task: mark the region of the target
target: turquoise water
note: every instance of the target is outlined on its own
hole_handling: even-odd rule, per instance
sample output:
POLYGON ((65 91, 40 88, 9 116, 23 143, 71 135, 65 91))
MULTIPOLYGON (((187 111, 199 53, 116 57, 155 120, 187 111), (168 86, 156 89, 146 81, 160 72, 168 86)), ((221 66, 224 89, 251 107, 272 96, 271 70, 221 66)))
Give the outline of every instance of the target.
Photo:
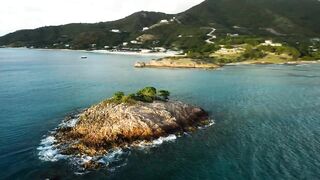
POLYGON ((218 71, 195 70, 141 69, 131 68, 135 61, 148 59, 152 57, 109 55, 69 51, 13 49, 0 49, 0 179, 131 179, 298 179, 320 179, 320 65, 292 66, 282 66, 278 65, 226 67, 218 71), (215 122, 213 126, 179 138, 173 142, 167 142, 158 147, 145 150, 132 150, 123 160, 126 165, 113 169, 104 169, 82 175, 74 175, 75 169, 68 161, 46 162, 39 159, 37 148, 43 136, 56 127, 66 115, 96 103, 110 96, 114 91, 121 90, 128 92, 150 85, 172 91, 172 98, 201 106, 208 111, 215 122), (85 60, 79 58, 84 55, 89 57, 85 60))

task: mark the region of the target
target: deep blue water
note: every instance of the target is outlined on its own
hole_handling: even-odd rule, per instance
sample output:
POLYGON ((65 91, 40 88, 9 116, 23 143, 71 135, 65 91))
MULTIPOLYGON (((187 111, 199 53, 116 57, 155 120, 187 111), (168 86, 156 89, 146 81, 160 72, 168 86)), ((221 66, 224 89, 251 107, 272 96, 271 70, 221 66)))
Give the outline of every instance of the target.
POLYGON ((20 49, 0 49, 0 179, 131 179, 269 179, 320 179, 320 65, 292 66, 268 65, 226 67, 220 70, 212 71, 200 70, 136 69, 132 67, 135 61, 151 59, 151 57, 127 56, 98 54, 73 51, 34 50, 20 49), (56 127, 65 116, 111 96, 114 91, 121 90, 127 92, 135 91, 143 86, 153 86, 171 91, 172 98, 201 106, 209 112, 216 124, 208 128, 163 144, 159 147, 145 151, 133 150, 126 160, 127 165, 111 171, 104 169, 79 176, 74 174, 74 168, 68 161, 46 162, 39 160, 37 148, 43 136, 56 127), (79 59, 83 55, 89 56, 86 60, 79 59))

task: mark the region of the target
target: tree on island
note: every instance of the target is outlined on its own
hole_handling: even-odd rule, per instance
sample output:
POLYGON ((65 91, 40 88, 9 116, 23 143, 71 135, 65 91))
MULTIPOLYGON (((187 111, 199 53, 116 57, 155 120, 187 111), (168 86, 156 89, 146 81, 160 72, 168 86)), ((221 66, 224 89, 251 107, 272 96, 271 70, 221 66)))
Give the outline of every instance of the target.
POLYGON ((134 103, 137 101, 145 102, 150 103, 154 102, 156 100, 166 101, 169 99, 170 93, 169 91, 165 90, 163 90, 157 91, 157 89, 153 87, 146 87, 133 94, 125 95, 125 93, 120 91, 115 93, 111 99, 107 100, 107 102, 116 103, 130 103, 128 104, 134 103))
POLYGON ((170 95, 170 92, 166 90, 160 90, 158 93, 160 97, 161 97, 165 100, 168 100, 170 95))
POLYGON ((146 87, 142 89, 137 92, 137 96, 141 101, 148 102, 154 102, 152 101, 156 100, 157 91, 156 88, 152 87, 146 87))
POLYGON ((121 99, 125 96, 124 92, 119 91, 115 93, 114 92, 113 99, 118 100, 123 100, 121 99))

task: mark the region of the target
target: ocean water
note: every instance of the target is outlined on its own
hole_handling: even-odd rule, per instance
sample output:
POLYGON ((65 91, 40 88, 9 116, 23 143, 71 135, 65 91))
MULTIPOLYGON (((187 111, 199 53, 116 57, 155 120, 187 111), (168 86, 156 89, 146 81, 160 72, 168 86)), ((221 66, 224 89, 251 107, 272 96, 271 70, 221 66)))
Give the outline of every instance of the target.
POLYGON ((225 67, 219 70, 153 69, 136 69, 131 66, 137 61, 148 60, 153 57, 139 56, 111 55, 74 51, 35 50, 21 49, 0 49, 0 179, 148 179, 256 179, 320 179, 320 65, 289 66, 275 65, 258 65, 225 67), (106 157, 117 159, 109 164, 111 168, 90 172, 82 175, 76 174, 76 168, 67 159, 53 162, 40 160, 38 148, 45 136, 62 122, 64 117, 109 97, 115 91, 131 92, 146 86, 153 86, 171 91, 172 98, 203 107, 215 121, 214 125, 166 142, 154 148, 131 150, 122 157, 106 157), (80 59, 85 54, 89 59, 80 59))

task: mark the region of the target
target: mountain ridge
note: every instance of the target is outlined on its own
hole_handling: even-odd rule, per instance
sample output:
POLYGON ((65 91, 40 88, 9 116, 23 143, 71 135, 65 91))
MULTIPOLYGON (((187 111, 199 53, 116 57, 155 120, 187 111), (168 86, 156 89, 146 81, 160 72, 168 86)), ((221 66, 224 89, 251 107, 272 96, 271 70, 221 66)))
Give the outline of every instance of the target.
POLYGON ((320 19, 316 16, 320 9, 320 3, 316 0, 275 0, 271 1, 263 0, 207 0, 179 14, 168 14, 157 12, 140 11, 132 14, 124 18, 114 21, 95 23, 74 23, 58 26, 48 26, 30 30, 20 30, 0 37, 0 45, 15 47, 56 48, 87 49, 102 49, 106 47, 121 47, 125 43, 132 47, 150 47, 161 46, 174 49, 188 49, 198 46, 206 45, 204 44, 211 27, 217 29, 216 34, 219 37, 223 37, 229 34, 235 34, 257 36, 282 40, 286 40, 294 42, 298 40, 307 40, 320 36, 320 19), (146 41, 135 43, 141 36, 148 37, 146 41))

